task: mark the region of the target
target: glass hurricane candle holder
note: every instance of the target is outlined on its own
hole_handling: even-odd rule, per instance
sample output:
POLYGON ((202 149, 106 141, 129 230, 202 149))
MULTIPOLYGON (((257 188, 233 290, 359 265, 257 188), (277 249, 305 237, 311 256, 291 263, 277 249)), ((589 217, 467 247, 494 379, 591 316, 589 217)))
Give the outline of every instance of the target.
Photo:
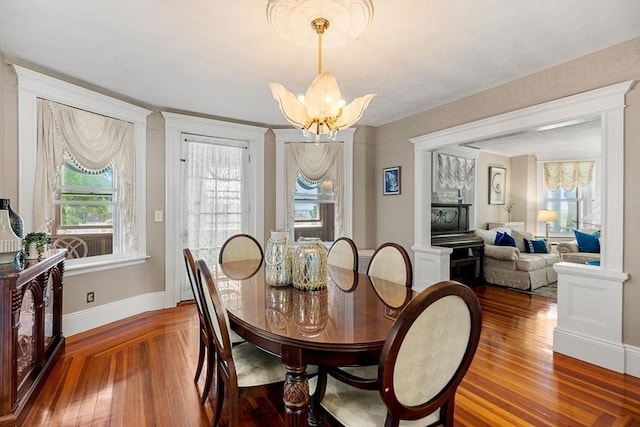
POLYGON ((298 242, 293 252, 293 284, 296 289, 311 290, 321 289, 327 286, 327 250, 320 239, 316 238, 307 238, 301 237, 298 242))

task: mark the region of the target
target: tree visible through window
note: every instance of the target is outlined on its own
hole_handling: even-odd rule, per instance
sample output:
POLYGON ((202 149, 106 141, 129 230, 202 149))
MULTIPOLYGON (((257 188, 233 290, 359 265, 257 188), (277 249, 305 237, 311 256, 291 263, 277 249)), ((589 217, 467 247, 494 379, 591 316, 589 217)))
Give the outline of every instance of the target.
POLYGON ((75 235, 89 241, 91 248, 91 255, 113 254, 113 228, 114 220, 117 216, 116 190, 114 180, 113 167, 109 167, 101 173, 95 174, 86 173, 74 165, 68 157, 61 168, 61 184, 55 204, 57 204, 54 235, 75 235))

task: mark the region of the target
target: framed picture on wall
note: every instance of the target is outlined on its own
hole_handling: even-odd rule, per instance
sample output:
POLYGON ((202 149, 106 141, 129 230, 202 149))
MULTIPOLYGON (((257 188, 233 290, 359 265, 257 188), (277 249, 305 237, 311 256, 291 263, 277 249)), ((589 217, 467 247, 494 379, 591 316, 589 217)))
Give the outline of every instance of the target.
POLYGON ((497 167, 493 166, 489 168, 489 205, 505 205, 505 195, 506 169, 502 167, 497 167))
POLYGON ((396 166, 383 169, 383 195, 396 195, 400 194, 401 188, 401 181, 400 166, 396 166))

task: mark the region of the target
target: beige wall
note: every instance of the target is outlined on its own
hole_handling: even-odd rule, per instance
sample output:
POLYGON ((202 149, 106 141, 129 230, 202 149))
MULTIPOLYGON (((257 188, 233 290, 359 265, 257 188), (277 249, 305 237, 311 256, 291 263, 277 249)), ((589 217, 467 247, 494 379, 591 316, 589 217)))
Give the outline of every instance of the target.
MULTIPOLYGON (((503 85, 401 120, 376 129, 376 163, 378 167, 392 163, 403 167, 403 184, 413 179, 413 146, 407 141, 411 138, 485 118, 617 83, 632 80, 640 80, 640 37, 503 85)), ((637 242, 640 237, 640 221, 636 220, 640 208, 640 169, 636 164, 640 156, 640 88, 637 84, 626 96, 627 106, 625 113, 625 198, 624 221, 626 238, 624 244, 624 270, 630 277, 624 286, 624 297, 623 342, 636 346, 640 345, 640 311, 636 308, 640 297, 640 259, 637 255, 637 242)), ((414 218, 412 186, 403 186, 403 196, 396 196, 394 204, 381 195, 380 185, 378 183, 377 226, 378 243, 393 237, 405 246, 412 245, 412 226, 414 218)), ((424 192, 429 189, 417 189, 424 192)))
POLYGON ((503 167, 506 169, 505 192, 505 201, 511 201, 512 184, 511 186, 512 170, 510 158, 488 153, 479 153, 477 164, 477 170, 478 184, 476 202, 476 228, 486 229, 489 222, 502 221, 507 221, 507 214, 502 205, 489 205, 489 167, 494 166, 503 167))
POLYGON ((374 249, 376 240, 375 228, 376 224, 375 204, 376 200, 376 191, 375 186, 371 185, 377 178, 375 171, 375 147, 374 143, 375 131, 372 127, 363 126, 358 128, 354 135, 353 156, 353 241, 359 249, 374 249))
POLYGON ((537 169, 536 157, 532 155, 515 157, 511 159, 510 199, 514 204, 512 212, 512 221, 525 221, 525 230, 535 235, 537 234, 537 220, 536 216, 537 206, 537 169))
MULTIPOLYGON (((376 246, 386 242, 395 242, 403 246, 413 259, 412 247, 414 240, 413 230, 414 218, 414 159, 413 146, 408 142, 407 129, 391 124, 382 128, 376 128, 375 132, 376 150, 373 186, 376 196, 376 203, 375 207, 376 217, 376 246), (382 169, 395 166, 400 166, 401 190, 399 195, 383 195, 383 180, 382 169)), ((421 189, 421 190, 429 193, 430 189, 421 189)))

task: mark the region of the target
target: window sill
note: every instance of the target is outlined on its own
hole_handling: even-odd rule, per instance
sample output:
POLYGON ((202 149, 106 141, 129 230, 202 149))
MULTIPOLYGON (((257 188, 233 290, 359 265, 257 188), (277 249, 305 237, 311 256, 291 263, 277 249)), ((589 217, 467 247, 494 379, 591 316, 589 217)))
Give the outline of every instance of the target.
POLYGON ((66 261, 65 268, 65 277, 73 276, 124 267, 140 264, 144 263, 150 257, 146 255, 128 256, 121 256, 105 255, 86 258, 70 259, 66 261))

